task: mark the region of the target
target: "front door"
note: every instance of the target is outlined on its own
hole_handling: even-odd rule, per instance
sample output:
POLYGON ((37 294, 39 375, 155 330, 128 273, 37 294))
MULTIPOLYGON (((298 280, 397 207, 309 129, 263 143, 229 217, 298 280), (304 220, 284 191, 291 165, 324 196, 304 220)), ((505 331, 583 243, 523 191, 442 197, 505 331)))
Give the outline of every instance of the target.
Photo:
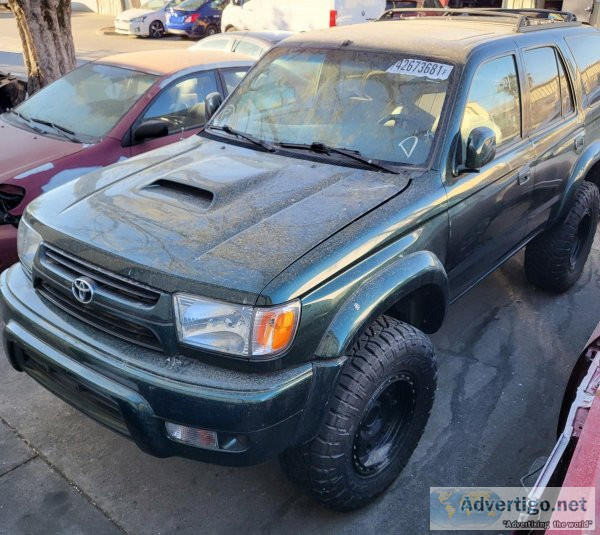
POLYGON ((206 122, 204 99, 209 93, 220 91, 215 70, 198 72, 180 79, 167 86, 153 101, 133 125, 133 132, 143 122, 149 120, 160 120, 168 124, 168 135, 166 136, 137 143, 133 140, 132 152, 134 156, 188 137, 199 131, 206 122))
POLYGON ((450 240, 446 266, 450 280, 451 298, 456 298, 491 271, 523 242, 527 235, 529 211, 531 207, 533 182, 530 164, 534 157, 533 144, 523 135, 522 102, 516 55, 510 54, 482 62, 476 70, 472 79, 462 120, 460 134, 462 146, 463 161, 469 134, 474 128, 486 126, 496 133, 497 150, 495 159, 477 172, 465 172, 451 179, 446 185, 449 203, 450 229, 450 240))

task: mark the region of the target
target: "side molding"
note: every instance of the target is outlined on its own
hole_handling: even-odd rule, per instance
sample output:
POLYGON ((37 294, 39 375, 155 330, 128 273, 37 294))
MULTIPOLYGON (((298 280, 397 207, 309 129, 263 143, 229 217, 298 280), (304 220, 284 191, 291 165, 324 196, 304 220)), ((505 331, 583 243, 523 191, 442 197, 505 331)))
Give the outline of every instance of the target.
POLYGON ((364 282, 346 301, 336 314, 320 342, 316 352, 317 358, 334 358, 344 354, 352 345, 364 326, 370 323, 404 297, 425 286, 437 286, 444 296, 444 309, 447 305, 449 292, 447 275, 441 262, 432 252, 421 251, 406 256, 402 256, 364 282))

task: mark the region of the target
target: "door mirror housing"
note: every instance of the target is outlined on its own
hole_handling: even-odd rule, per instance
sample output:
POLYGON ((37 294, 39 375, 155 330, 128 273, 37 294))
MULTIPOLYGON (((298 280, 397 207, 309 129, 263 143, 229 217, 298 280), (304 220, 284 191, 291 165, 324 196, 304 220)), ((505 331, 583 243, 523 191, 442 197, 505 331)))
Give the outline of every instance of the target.
POLYGON ((467 140, 465 165, 463 170, 468 171, 478 171, 483 167, 493 160, 496 154, 496 136, 494 132, 491 128, 483 126, 484 127, 478 127, 472 130, 467 140))
POLYGON ((149 140, 167 136, 169 134, 167 122, 155 119, 151 119, 143 122, 134 130, 133 135, 134 144, 149 140))
POLYGON ((205 98, 205 109, 206 121, 208 122, 220 107, 223 101, 223 98, 221 94, 217 92, 213 92, 208 94, 205 98))

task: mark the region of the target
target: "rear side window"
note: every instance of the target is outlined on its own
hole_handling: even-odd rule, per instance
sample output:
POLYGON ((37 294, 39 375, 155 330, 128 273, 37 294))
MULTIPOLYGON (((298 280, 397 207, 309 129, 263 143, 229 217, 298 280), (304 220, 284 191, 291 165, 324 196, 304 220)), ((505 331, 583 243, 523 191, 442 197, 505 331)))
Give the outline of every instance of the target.
POLYGON ((561 116, 562 111, 560 85, 557 61, 554 49, 550 47, 544 47, 525 51, 524 54, 526 73, 530 94, 532 129, 538 129, 552 122, 561 116))
POLYGON ((461 135, 465 143, 474 128, 485 126, 493 130, 496 136, 496 141, 498 148, 521 136, 521 113, 520 94, 517 73, 514 56, 510 55, 489 61, 479 66, 473 78, 461 126, 461 135))
POLYGON ((566 42, 572 52, 582 77, 584 91, 588 101, 587 103, 590 107, 600 101, 600 35, 596 34, 587 34, 566 38, 566 42))
POLYGON ((259 58, 263 54, 264 50, 261 46, 255 43, 248 41, 240 40, 236 46, 234 52, 242 54, 247 55, 254 58, 259 58))

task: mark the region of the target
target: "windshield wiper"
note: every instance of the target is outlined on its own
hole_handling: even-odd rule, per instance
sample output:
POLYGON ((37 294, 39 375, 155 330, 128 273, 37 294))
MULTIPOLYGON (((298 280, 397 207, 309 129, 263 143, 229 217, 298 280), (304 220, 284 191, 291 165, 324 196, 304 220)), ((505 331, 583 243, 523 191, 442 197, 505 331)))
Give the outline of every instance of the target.
POLYGON ((361 155, 362 154, 358 151, 342 148, 332 147, 320 142, 315 142, 308 144, 287 143, 283 142, 277 144, 278 147, 295 150, 308 150, 316 153, 329 155, 330 153, 338 154, 362 163, 372 168, 394 174, 398 174, 398 172, 376 160, 371 159, 361 155))
POLYGON ((208 128, 222 131, 228 134, 239 138, 244 139, 252 143, 265 149, 270 152, 274 152, 277 150, 274 146, 267 142, 249 134, 236 130, 227 125, 221 126, 210 125, 208 128))
POLYGON ((31 119, 30 119, 19 112, 12 109, 10 113, 16 116, 26 123, 33 130, 38 133, 39 133, 43 134, 44 132, 42 129, 35 127, 32 123, 31 119))
POLYGON ((51 122, 40 119, 34 118, 30 118, 30 120, 39 124, 43 125, 48 126, 61 133, 68 139, 73 142, 80 143, 81 142, 73 131, 69 129, 51 122))

